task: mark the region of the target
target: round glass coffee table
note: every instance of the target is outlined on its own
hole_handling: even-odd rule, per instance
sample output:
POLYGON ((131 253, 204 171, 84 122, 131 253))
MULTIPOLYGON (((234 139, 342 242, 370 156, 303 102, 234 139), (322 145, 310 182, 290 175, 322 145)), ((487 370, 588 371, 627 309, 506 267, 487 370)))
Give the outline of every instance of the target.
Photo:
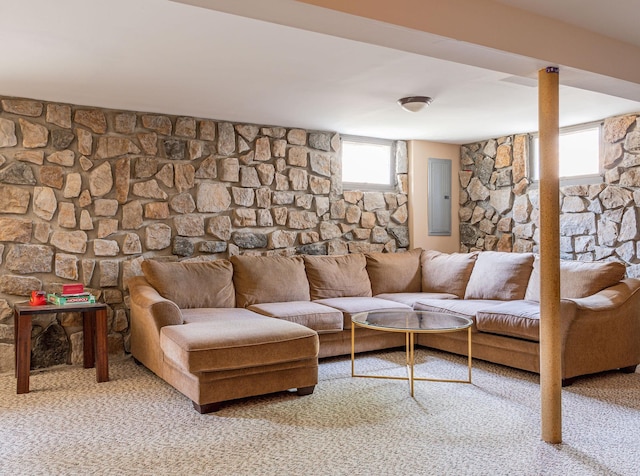
POLYGON ((471 383, 472 355, 472 346, 471 329, 473 321, 469 318, 438 312, 405 310, 389 310, 387 311, 374 311, 357 313, 352 316, 351 347, 351 357, 352 377, 381 378, 403 380, 408 380, 410 385, 410 395, 414 397, 414 380, 444 382, 471 383), (463 380, 416 377, 414 373, 415 355, 414 349, 415 345, 415 335, 422 333, 441 333, 458 332, 467 330, 468 350, 468 380, 463 380), (395 332, 406 333, 406 361, 408 372, 408 377, 402 377, 378 375, 356 374, 355 369, 355 327, 368 328, 383 332, 395 332))

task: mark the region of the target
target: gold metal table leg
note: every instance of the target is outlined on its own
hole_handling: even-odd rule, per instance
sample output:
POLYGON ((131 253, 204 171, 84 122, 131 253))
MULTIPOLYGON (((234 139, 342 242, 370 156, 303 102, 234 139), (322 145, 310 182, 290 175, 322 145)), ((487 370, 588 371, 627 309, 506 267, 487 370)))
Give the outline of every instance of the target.
POLYGON ((472 338, 471 327, 469 327, 468 330, 468 383, 472 383, 472 338))
POLYGON ((408 331, 409 347, 410 356, 409 354, 410 378, 410 393, 411 397, 414 397, 414 383, 415 379, 414 368, 415 361, 414 340, 414 333, 408 331))
POLYGON ((352 323, 351 328, 351 374, 353 378, 355 375, 355 325, 356 324, 352 323))
POLYGON ((406 364, 409 365, 410 364, 410 360, 409 355, 410 351, 409 332, 406 332, 405 335, 405 346, 406 360, 406 364))

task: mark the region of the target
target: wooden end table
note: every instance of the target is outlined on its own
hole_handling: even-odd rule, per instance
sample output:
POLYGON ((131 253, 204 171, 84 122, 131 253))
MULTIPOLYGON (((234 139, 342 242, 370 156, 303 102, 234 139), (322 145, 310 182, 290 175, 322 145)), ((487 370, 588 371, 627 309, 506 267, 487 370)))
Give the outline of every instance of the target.
POLYGON ((109 381, 108 365, 107 316, 107 305, 103 303, 90 304, 86 303, 78 303, 63 305, 47 305, 33 306, 26 303, 14 304, 14 312, 15 374, 17 381, 17 394, 29 393, 29 382, 31 359, 31 341, 32 315, 66 312, 80 312, 83 316, 83 335, 84 339, 83 352, 84 368, 91 368, 96 367, 96 379, 98 383, 109 381))

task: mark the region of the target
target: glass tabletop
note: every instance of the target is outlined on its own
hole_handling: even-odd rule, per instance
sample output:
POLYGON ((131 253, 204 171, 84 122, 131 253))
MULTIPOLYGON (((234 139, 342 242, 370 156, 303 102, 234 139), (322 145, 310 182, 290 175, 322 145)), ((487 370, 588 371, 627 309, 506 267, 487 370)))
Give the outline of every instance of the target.
POLYGON ((398 310, 391 311, 374 311, 358 313, 352 316, 352 322, 360 326, 374 328, 384 330, 424 332, 440 332, 460 330, 469 328, 473 322, 471 319, 464 317, 444 313, 428 311, 398 310))

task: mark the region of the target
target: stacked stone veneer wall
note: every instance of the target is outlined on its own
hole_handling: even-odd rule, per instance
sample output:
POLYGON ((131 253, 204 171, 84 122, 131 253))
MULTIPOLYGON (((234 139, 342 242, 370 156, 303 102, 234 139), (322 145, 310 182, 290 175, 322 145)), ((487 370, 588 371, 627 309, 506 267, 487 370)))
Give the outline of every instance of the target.
MULTIPOLYGON (((396 147, 398 170, 396 192, 342 191, 339 134, 291 128, 270 127, 168 115, 109 110, 15 98, 0 98, 0 371, 13 369, 13 333, 12 304, 26 300, 31 290, 59 291, 64 283, 81 282, 109 305, 109 352, 121 355, 126 350, 129 325, 126 280, 140 272, 140 263, 147 258, 171 260, 210 260, 237 254, 341 254, 353 252, 394 251, 408 247, 406 142, 399 142, 396 147)), ((82 361, 82 326, 77 313, 61 313, 34 319, 33 367, 82 361)))
MULTIPOLYGON (((560 242, 562 258, 587 261, 617 260, 627 264, 627 274, 632 277, 640 276, 640 235, 638 227, 638 212, 640 205, 640 120, 636 114, 604 119, 603 123, 604 175, 600 182, 587 185, 561 186, 560 242)), ((515 135, 466 145, 461 148, 461 169, 459 176, 461 187, 459 204, 461 251, 492 250, 522 252, 538 251, 539 237, 539 208, 537 187, 532 186, 528 158, 529 135, 515 135)))

